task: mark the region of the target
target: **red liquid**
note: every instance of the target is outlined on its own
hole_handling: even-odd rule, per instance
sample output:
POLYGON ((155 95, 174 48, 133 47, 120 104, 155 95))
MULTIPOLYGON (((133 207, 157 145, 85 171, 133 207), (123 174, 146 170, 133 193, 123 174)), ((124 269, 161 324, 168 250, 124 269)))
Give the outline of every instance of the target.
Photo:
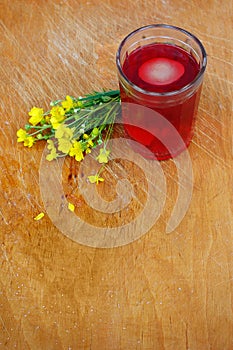
MULTIPOLYGON (((181 98, 177 96, 169 97, 168 96, 154 97, 144 93, 135 92, 131 86, 128 90, 120 85, 121 93, 123 121, 125 130, 129 137, 146 147, 150 152, 146 152, 144 147, 139 151, 146 157, 161 160, 170 158, 176 156, 188 146, 192 138, 194 121, 198 105, 201 87, 181 98), (148 107, 143 111, 143 107, 137 108, 137 105, 148 107), (124 102, 127 102, 125 109, 124 102)), ((122 69, 124 73, 131 82, 146 91, 152 92, 163 93, 171 92, 180 89, 193 81, 201 69, 199 65, 192 55, 183 49, 170 44, 151 44, 135 50, 125 59, 122 69)))

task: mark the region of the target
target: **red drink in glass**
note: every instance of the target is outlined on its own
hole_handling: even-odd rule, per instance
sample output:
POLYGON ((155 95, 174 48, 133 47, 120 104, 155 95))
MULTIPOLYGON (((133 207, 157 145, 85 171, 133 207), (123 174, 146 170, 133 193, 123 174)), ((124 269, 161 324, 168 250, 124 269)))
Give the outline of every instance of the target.
POLYGON ((143 146, 137 150, 148 158, 154 158, 161 160, 174 157, 184 150, 189 144, 192 138, 195 117, 197 111, 204 71, 206 64, 206 55, 204 49, 199 40, 188 33, 178 28, 164 25, 155 25, 141 28, 130 34, 122 43, 118 51, 117 60, 121 95, 124 129, 129 137, 143 146), (188 41, 186 36, 191 36, 188 41), (165 29, 166 34, 162 33, 165 29))

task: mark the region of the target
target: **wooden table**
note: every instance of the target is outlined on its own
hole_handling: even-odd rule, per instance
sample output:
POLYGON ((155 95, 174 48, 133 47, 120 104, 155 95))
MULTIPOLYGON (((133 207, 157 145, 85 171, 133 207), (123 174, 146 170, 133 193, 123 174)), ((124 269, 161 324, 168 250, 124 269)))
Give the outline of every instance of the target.
MULTIPOLYGON (((135 1, 16 0, 12 1, 2 0, 0 6, 1 53, 0 57, 1 89, 0 195, 1 251, 0 318, 0 349, 39 350, 61 349, 124 350, 146 349, 155 350, 233 350, 233 277, 232 156, 233 150, 232 125, 232 2, 191 0, 135 1), (107 243, 106 247, 98 243, 98 237, 86 244, 69 236, 69 218, 79 217, 93 224, 92 235, 102 229, 123 225, 130 219, 134 220, 141 210, 137 203, 146 203, 145 194, 141 190, 146 178, 139 166, 122 162, 121 167, 131 180, 138 201, 123 210, 121 215, 101 213, 87 207, 80 198, 78 176, 79 166, 68 158, 60 169, 52 162, 54 182, 47 182, 44 172, 46 164, 43 160, 44 142, 28 149, 17 143, 16 131, 26 123, 31 106, 48 108, 50 101, 70 95, 77 96, 96 90, 118 88, 115 58, 117 47, 126 34, 139 27, 150 23, 169 23, 189 30, 201 39, 208 53, 208 63, 193 141, 188 150, 193 176, 189 189, 190 201, 186 203, 185 214, 168 235, 166 227, 178 197, 178 190, 182 190, 177 171, 179 164, 172 160, 153 165, 165 181, 165 201, 150 228, 136 238, 130 235, 136 228, 129 229, 129 241, 107 243), (61 207, 58 214, 48 210, 48 201, 56 199, 57 170, 62 176, 62 187, 68 201, 75 201, 75 213, 67 212, 61 228, 56 220, 66 210, 61 207), (33 219, 40 211, 46 214, 39 222, 33 219)), ((98 193, 105 200, 113 200, 116 193, 114 174, 98 186, 98 193)), ((151 215, 142 220, 142 232, 151 215)), ((157 208, 156 201, 150 209, 157 208)), ((115 168, 113 160, 109 167, 115 168)), ((77 229, 82 233, 80 224, 77 229)))

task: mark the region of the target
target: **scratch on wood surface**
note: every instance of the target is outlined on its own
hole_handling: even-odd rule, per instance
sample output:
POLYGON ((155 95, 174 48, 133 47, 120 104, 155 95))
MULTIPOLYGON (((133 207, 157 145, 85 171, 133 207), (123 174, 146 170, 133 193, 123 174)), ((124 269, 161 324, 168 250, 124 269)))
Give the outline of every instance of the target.
POLYGON ((16 275, 12 266, 10 259, 9 260, 8 256, 5 245, 4 246, 4 242, 1 246, 2 254, 5 259, 5 260, 7 263, 9 267, 9 268, 14 276, 16 276, 16 275))
POLYGON ((9 29, 3 22, 4 21, 0 20, 0 25, 2 28, 4 33, 4 37, 5 36, 7 40, 5 41, 9 41, 9 42, 14 44, 14 47, 20 48, 20 45, 18 41, 11 31, 9 29))
POLYGON ((0 319, 3 326, 4 331, 5 330, 9 337, 10 337, 10 334, 6 326, 4 321, 1 316, 0 314, 0 319))
POLYGON ((215 39, 218 40, 219 45, 221 41, 223 41, 225 42, 221 45, 225 48, 230 52, 232 52, 233 50, 229 47, 228 42, 231 42, 231 40, 223 37, 217 37, 210 35, 212 34, 208 34, 205 32, 200 32, 197 27, 197 29, 195 31, 196 35, 203 38, 204 39, 203 43, 204 45, 207 49, 207 58, 208 56, 208 52, 209 52, 208 48, 213 49, 212 44, 211 40, 215 39))
POLYGON ((233 63, 226 60, 222 58, 212 55, 211 54, 211 58, 215 60, 220 61, 225 64, 230 66, 233 67, 233 63))
POLYGON ((0 127, 1 133, 1 138, 3 136, 7 139, 5 140, 9 140, 9 136, 6 134, 5 129, 4 127, 0 127))
POLYGON ((220 77, 219 74, 211 72, 208 71, 208 75, 211 76, 216 77, 219 81, 223 82, 228 85, 233 85, 233 82, 232 81, 225 78, 220 77))
POLYGON ((200 128, 198 129, 198 133, 199 132, 204 135, 205 138, 209 138, 207 139, 215 144, 218 144, 218 140, 217 142, 216 138, 220 138, 225 143, 230 143, 230 141, 228 137, 224 137, 222 132, 221 135, 216 128, 210 126, 208 129, 213 135, 214 136, 209 135, 208 132, 209 131, 205 131, 200 128))
POLYGON ((229 279, 224 281, 218 282, 220 283, 215 284, 215 287, 217 287, 221 285, 231 283, 229 282, 233 281, 233 278, 231 278, 229 279))
MULTIPOLYGON (((208 110, 200 106, 199 109, 199 111, 201 111, 208 116, 214 121, 218 123, 220 123, 218 124, 222 126, 220 127, 226 127, 226 125, 224 121, 225 120, 222 120, 216 116, 208 110)), ((218 108, 222 108, 221 106, 218 108)), ((201 118, 200 120, 202 120, 201 118)))
POLYGON ((6 225, 9 225, 9 223, 6 219, 1 210, 0 209, 0 214, 3 220, 6 225))
POLYGON ((216 154, 216 152, 212 151, 207 147, 209 146, 205 146, 202 144, 197 143, 199 142, 193 141, 192 141, 196 146, 202 150, 212 159, 217 163, 221 165, 221 167, 224 167, 230 169, 233 167, 227 163, 224 159, 216 154))
POLYGON ((217 265, 222 268, 224 264, 225 263, 219 263, 211 254, 209 258, 217 265))

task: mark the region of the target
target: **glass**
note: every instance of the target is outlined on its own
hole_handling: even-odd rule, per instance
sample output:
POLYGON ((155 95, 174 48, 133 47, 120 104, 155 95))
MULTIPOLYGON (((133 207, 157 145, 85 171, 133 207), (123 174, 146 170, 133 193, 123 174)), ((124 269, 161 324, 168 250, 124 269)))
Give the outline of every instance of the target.
POLYGON ((180 28, 162 24, 156 24, 140 28, 129 34, 120 44, 116 57, 122 106, 122 114, 124 129, 129 138, 133 140, 132 146, 145 157, 161 160, 173 158, 188 147, 193 135, 193 131, 207 59, 205 50, 201 42, 192 34, 180 28))

